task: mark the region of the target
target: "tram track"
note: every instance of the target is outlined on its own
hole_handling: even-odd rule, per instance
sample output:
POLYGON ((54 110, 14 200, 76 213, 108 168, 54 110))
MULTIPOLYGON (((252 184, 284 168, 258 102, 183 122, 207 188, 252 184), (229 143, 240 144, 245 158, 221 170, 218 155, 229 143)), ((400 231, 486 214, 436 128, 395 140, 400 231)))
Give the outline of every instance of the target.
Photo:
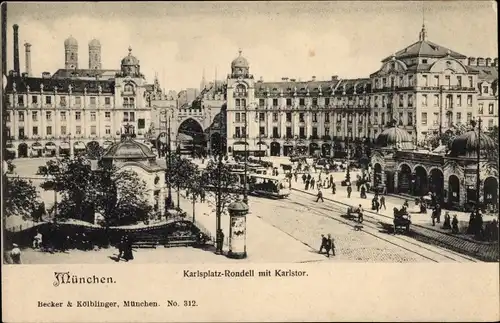
MULTIPOLYGON (((381 226, 381 222, 365 214, 364 221, 362 224, 363 228, 358 232, 361 234, 366 234, 386 243, 390 244, 407 252, 416 255, 433 262, 449 261, 458 262, 478 262, 475 259, 447 249, 417 241, 410 237, 390 234, 385 236, 380 233, 381 226)), ((352 220, 341 217, 345 213, 346 207, 340 203, 336 203, 326 199, 324 203, 311 205, 314 201, 308 195, 302 194, 294 194, 294 199, 289 199, 285 200, 288 205, 294 204, 302 208, 307 208, 312 215, 328 219, 355 229, 360 224, 352 220)), ((307 246, 314 249, 310 244, 273 225, 273 226, 307 246)))

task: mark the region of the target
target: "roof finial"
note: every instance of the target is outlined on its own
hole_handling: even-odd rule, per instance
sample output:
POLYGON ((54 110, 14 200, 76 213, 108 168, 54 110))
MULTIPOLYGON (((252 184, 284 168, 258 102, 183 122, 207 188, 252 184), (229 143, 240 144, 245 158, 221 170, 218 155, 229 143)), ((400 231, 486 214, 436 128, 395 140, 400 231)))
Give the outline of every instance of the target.
POLYGON ((419 36, 419 40, 421 41, 425 41, 426 39, 427 34, 425 24, 425 10, 424 3, 422 3, 422 28, 419 36))
POLYGON ((129 57, 131 55, 132 49, 130 45, 129 45, 128 49, 129 53, 129 57))
POLYGON ((242 49, 240 47, 239 49, 238 53, 239 51, 239 55, 240 57, 242 53, 242 49))

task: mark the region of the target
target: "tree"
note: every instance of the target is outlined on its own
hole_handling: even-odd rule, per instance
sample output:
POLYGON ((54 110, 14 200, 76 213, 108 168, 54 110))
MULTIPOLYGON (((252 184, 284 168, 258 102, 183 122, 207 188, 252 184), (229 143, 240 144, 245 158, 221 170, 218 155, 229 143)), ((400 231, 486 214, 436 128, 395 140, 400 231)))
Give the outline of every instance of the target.
POLYGON ((227 164, 221 163, 216 163, 210 160, 202 175, 201 180, 204 183, 203 188, 208 191, 209 191, 216 201, 219 201, 218 206, 220 214, 226 214, 228 205, 238 199, 238 195, 235 191, 241 190, 237 175, 233 174, 227 164))
POLYGON ((427 135, 423 140, 422 145, 425 147, 429 147, 433 150, 441 145, 448 146, 452 142, 454 138, 465 133, 470 130, 468 126, 464 124, 457 124, 459 125, 454 125, 445 131, 441 135, 436 131, 427 135))
POLYGON ((192 162, 187 159, 183 158, 179 155, 172 155, 170 162, 170 169, 167 169, 168 174, 172 184, 177 190, 177 208, 179 208, 180 196, 180 188, 189 188, 189 184, 197 172, 197 167, 192 162))
POLYGON ((24 219, 31 218, 33 214, 39 207, 38 199, 39 197, 36 189, 32 182, 19 177, 9 177, 4 174, 2 174, 4 183, 3 188, 4 216, 7 217, 13 215, 21 215, 24 219))
POLYGON ((152 207, 147 202, 146 197, 140 192, 146 192, 146 184, 133 172, 119 169, 113 166, 103 166, 96 170, 92 170, 89 160, 82 156, 78 156, 72 159, 66 157, 62 159, 51 160, 44 166, 40 167, 39 174, 46 176, 46 180, 41 186, 46 190, 54 190, 60 194, 62 198, 57 207, 57 217, 67 219, 72 218, 90 222, 94 222, 94 214, 98 211, 104 218, 105 226, 130 224, 146 219, 152 207))

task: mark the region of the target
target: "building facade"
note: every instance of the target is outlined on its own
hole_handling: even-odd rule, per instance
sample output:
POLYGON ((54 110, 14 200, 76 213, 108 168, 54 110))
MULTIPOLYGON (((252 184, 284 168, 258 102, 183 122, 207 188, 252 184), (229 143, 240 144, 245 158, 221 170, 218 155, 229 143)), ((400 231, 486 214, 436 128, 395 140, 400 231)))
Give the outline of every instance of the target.
POLYGON ((100 70, 100 45, 95 39, 89 44, 90 64, 89 69, 78 69, 78 44, 72 36, 64 42, 66 69, 59 70, 52 76, 46 72, 40 77, 30 77, 26 74, 19 75, 19 71, 11 71, 6 88, 7 102, 6 124, 8 137, 7 150, 15 157, 29 157, 65 154, 70 154, 87 149, 91 145, 97 145, 106 148, 119 139, 125 125, 130 125, 138 138, 145 138, 151 123, 151 112, 145 99, 147 84, 140 70, 139 60, 133 56, 131 47, 128 53, 121 61, 120 70, 100 70))

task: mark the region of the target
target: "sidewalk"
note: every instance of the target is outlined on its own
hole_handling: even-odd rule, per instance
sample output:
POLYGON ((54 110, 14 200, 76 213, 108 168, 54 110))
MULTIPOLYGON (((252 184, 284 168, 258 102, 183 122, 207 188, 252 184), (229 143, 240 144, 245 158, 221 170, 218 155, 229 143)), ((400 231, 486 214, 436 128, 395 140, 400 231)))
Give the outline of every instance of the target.
MULTIPOLYGON (((497 242, 488 242, 476 241, 467 236, 461 234, 457 235, 451 234, 450 230, 445 230, 441 229, 442 222, 433 227, 432 225, 430 211, 426 214, 417 214, 418 210, 413 201, 409 201, 410 205, 409 210, 412 222, 411 232, 417 235, 426 242, 441 245, 446 248, 462 253, 467 254, 476 258, 487 261, 498 261, 499 257, 499 247, 497 242)), ((376 212, 371 210, 371 201, 373 197, 373 193, 367 193, 367 199, 361 199, 355 186, 350 198, 347 197, 346 187, 336 186, 336 195, 332 194, 331 189, 326 189, 322 190, 324 199, 344 205, 347 211, 347 206, 357 206, 361 204, 365 211, 365 215, 385 224, 393 225, 393 207, 400 208, 404 200, 393 197, 386 197, 386 203, 387 209, 376 212)), ((317 189, 305 191, 304 184, 300 181, 291 184, 293 190, 316 196, 317 189)), ((451 216, 456 213, 459 220, 459 227, 463 227, 468 225, 469 217, 467 213, 453 211, 449 213, 451 216)), ((496 217, 493 216, 484 216, 484 222, 489 221, 496 217)), ((444 211, 441 220, 444 221, 444 211)))
MULTIPOLYGON (((320 255, 314 250, 257 217, 250 214, 247 217, 247 237, 246 242, 248 255, 247 260, 253 262, 306 262, 327 261, 324 255, 320 255)), ((216 234, 215 204, 210 201, 207 195, 207 202, 203 203, 197 201, 195 207, 195 224, 200 224, 210 232, 213 238, 216 234)), ((228 214, 221 217, 221 226, 224 233, 224 252, 228 252, 229 220, 228 214)), ((192 219, 192 201, 186 199, 184 194, 181 192, 180 207, 188 214, 187 218, 192 219)))

